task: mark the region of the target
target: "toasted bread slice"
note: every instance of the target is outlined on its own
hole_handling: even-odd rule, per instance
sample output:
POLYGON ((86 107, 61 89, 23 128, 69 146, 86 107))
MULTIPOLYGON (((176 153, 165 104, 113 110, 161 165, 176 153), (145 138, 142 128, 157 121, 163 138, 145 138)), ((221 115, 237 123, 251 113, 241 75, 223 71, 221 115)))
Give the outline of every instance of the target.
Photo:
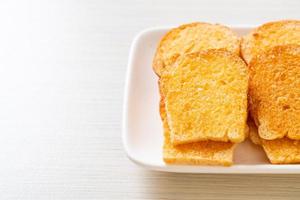
POLYGON ((249 85, 250 107, 250 111, 253 118, 258 126, 258 131, 261 138, 271 140, 287 137, 291 139, 298 140, 300 139, 300 45, 286 45, 275 47, 255 58, 250 64, 250 78, 249 85))
POLYGON ((252 142, 257 145, 262 145, 261 142, 261 138, 259 137, 257 128, 255 124, 252 119, 249 119, 249 116, 247 122, 249 129, 249 137, 252 142))
POLYGON ((254 30, 249 34, 242 38, 241 47, 241 52, 243 57, 245 61, 249 64, 251 60, 261 52, 267 50, 272 47, 280 45, 293 44, 300 44, 300 20, 282 20, 284 21, 279 21, 267 23, 261 26, 254 30))
POLYGON ((171 143, 170 138, 170 132, 166 116, 165 107, 163 99, 161 99, 160 106, 160 112, 163 123, 164 131, 164 136, 163 157, 164 161, 169 164, 180 164, 203 165, 220 165, 227 166, 232 165, 233 155, 233 151, 235 146, 233 143, 206 141, 180 145, 175 146, 171 143))
POLYGON ((266 140, 259 137, 258 133, 257 128, 254 123, 251 121, 248 123, 250 131, 250 138, 252 142, 258 145, 261 145, 266 153, 271 163, 276 164, 285 164, 300 163, 300 141, 292 140, 288 138, 284 138, 272 140, 266 140))
POLYGON ((160 82, 161 92, 165 99, 168 121, 171 133, 170 135, 171 143, 176 145, 181 144, 209 140, 227 142, 243 142, 246 130, 247 106, 248 72, 245 63, 236 55, 224 50, 215 50, 183 55, 169 68, 173 68, 167 73, 163 73, 160 82))
POLYGON ((171 30, 164 36, 160 42, 153 61, 153 69, 159 77, 165 69, 164 68, 174 62, 178 56, 188 53, 197 52, 201 50, 216 49, 223 48, 234 53, 239 54, 239 50, 240 42, 239 38, 227 27, 220 25, 216 24, 200 23, 190 23, 171 30))

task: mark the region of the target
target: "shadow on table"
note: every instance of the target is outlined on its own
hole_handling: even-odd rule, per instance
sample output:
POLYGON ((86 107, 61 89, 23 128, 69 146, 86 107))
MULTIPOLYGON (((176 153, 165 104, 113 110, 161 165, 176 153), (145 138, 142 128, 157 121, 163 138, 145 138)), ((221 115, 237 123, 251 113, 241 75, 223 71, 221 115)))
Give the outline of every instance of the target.
POLYGON ((144 184, 147 184, 147 194, 150 194, 149 199, 228 199, 259 199, 270 199, 274 200, 279 199, 300 199, 300 175, 253 175, 249 174, 243 175, 231 175, 189 174, 155 172, 145 171, 146 178, 144 184))

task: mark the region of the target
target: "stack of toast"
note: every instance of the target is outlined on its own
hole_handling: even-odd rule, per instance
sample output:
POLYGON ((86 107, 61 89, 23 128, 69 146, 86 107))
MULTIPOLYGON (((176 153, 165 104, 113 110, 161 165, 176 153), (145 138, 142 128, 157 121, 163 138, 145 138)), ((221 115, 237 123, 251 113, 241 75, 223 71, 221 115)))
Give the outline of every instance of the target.
POLYGON ((262 145, 272 163, 285 163, 300 162, 300 156, 300 131, 299 123, 300 117, 300 68, 300 21, 281 21, 267 24, 260 27, 241 39, 229 28, 218 24, 200 23, 187 24, 171 30, 163 37, 158 46, 153 63, 153 69, 159 78, 160 102, 160 113, 163 124, 164 132, 163 158, 166 163, 175 164, 218 165, 230 166, 233 162, 234 147, 239 143, 243 142, 248 135, 249 129, 247 124, 248 104, 254 123, 248 119, 250 130, 250 138, 257 144, 262 145))
POLYGON ((185 164, 230 165, 233 159, 233 151, 236 143, 242 142, 245 138, 248 129, 246 124, 247 112, 248 67, 239 56, 240 48, 240 39, 228 28, 224 26, 204 23, 194 23, 192 24, 184 25, 172 30, 164 36, 160 43, 155 56, 153 64, 154 70, 159 77, 159 86, 161 95, 160 110, 161 117, 164 125, 164 132, 165 140, 163 150, 163 158, 166 163, 185 164))
POLYGON ((250 137, 253 142, 262 146, 270 161, 275 164, 300 163, 300 59, 300 21, 292 20, 286 20, 284 21, 273 22, 262 25, 243 38, 241 43, 242 55, 245 61, 248 63, 250 75, 249 86, 249 103, 251 118, 249 123, 250 129, 250 137))

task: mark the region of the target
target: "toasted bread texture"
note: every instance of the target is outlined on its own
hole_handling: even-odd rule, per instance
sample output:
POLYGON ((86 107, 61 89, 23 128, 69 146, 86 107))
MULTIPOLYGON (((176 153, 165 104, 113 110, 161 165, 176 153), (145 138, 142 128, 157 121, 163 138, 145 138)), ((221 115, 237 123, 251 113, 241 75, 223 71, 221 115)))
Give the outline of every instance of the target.
POLYGON ((253 143, 257 144, 262 146, 267 155, 267 156, 271 163, 276 164, 285 164, 300 163, 300 141, 292 140, 288 138, 284 138, 272 140, 266 140, 259 137, 258 133, 257 128, 253 122, 252 121, 248 121, 250 137, 253 143))
POLYGON ((267 50, 272 47, 280 45, 293 44, 300 44, 300 20, 282 20, 284 21, 279 21, 267 23, 261 26, 254 30, 249 34, 242 38, 241 47, 241 53, 245 61, 248 63, 256 56, 262 52, 267 50))
POLYGON ((166 163, 171 164, 179 164, 202 165, 219 165, 228 166, 232 165, 233 156, 233 152, 235 145, 232 143, 207 141, 199 142, 188 144, 178 145, 176 146, 171 143, 170 138, 170 132, 169 127, 167 122, 164 101, 162 97, 160 104, 160 114, 163 122, 164 134, 163 158, 166 163))
POLYGON ((216 24, 200 23, 190 23, 171 30, 162 38, 156 52, 153 62, 153 68, 156 74, 159 76, 165 71, 165 67, 175 62, 176 59, 181 55, 188 53, 197 52, 202 50, 215 49, 219 49, 223 48, 234 53, 239 54, 240 41, 236 34, 227 27, 220 25, 216 24))
POLYGON ((247 122, 249 129, 249 137, 252 142, 257 145, 261 145, 261 139, 258 134, 258 131, 256 126, 252 119, 250 119, 248 118, 247 122))
POLYGON ((247 111, 248 70, 244 62, 236 55, 224 50, 217 49, 201 52, 183 55, 176 61, 168 72, 163 74, 160 80, 160 84, 162 95, 165 99, 168 122, 170 129, 170 139, 172 144, 180 144, 210 140, 214 141, 231 142, 238 143, 245 139, 247 111))
POLYGON ((250 111, 253 118, 258 126, 258 131, 261 138, 268 140, 272 140, 287 137, 294 140, 300 140, 300 45, 286 45, 275 47, 262 54, 251 61, 250 68, 249 94, 250 98, 250 111))

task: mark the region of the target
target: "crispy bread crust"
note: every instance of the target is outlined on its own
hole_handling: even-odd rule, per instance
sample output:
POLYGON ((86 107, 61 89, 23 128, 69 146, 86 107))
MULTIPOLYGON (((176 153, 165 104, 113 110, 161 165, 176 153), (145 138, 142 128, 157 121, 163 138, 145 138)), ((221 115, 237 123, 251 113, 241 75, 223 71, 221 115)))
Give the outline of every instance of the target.
POLYGON ((252 60, 250 64, 250 79, 249 83, 250 109, 251 114, 258 128, 260 137, 268 140, 272 140, 287 137, 291 139, 298 140, 300 139, 300 61, 300 45, 285 45, 283 46, 278 46, 271 49, 252 60))
POLYGON ((300 141, 291 140, 291 139, 285 137, 285 138, 278 139, 272 140, 266 140, 259 137, 257 128, 252 120, 248 120, 248 123, 250 131, 249 132, 251 141, 256 144, 262 146, 267 156, 271 163, 276 164, 285 164, 300 163, 300 141))
POLYGON ((252 59, 259 54, 264 51, 268 50, 268 49, 278 45, 295 44, 300 44, 300 20, 283 20, 281 21, 270 22, 260 26, 242 38, 241 45, 241 54, 244 60, 249 64, 252 59))
POLYGON ((218 49, 223 48, 234 53, 239 54, 240 50, 240 43, 239 39, 233 31, 227 27, 221 25, 197 22, 195 23, 186 24, 170 30, 161 40, 157 49, 153 62, 153 68, 156 74, 159 76, 165 71, 165 67, 174 63, 179 56, 188 53, 197 52, 203 50, 214 49, 218 49))
POLYGON ((169 164, 179 164, 202 165, 219 165, 228 166, 232 165, 233 159, 233 153, 235 145, 232 143, 216 142, 210 141, 206 141, 194 143, 179 145, 175 146, 171 143, 170 138, 170 132, 166 116, 165 107, 163 98, 161 98, 160 103, 160 114, 163 122, 164 134, 163 157, 164 161, 169 164))

